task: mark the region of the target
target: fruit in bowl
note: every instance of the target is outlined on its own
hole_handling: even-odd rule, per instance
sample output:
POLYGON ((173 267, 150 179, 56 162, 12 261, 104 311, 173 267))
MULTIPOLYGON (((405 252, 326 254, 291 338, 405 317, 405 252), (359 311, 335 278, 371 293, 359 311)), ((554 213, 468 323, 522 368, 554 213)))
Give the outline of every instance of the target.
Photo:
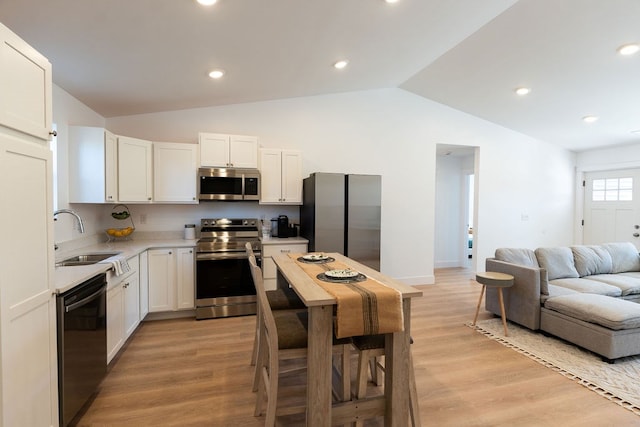
POLYGON ((106 230, 106 232, 109 236, 114 237, 126 237, 133 233, 134 229, 134 228, 130 226, 131 227, 121 228, 110 228, 106 230))
POLYGON ((115 212, 111 213, 111 216, 116 219, 121 220, 123 220, 129 218, 130 214, 128 211, 124 211, 120 212, 115 212))

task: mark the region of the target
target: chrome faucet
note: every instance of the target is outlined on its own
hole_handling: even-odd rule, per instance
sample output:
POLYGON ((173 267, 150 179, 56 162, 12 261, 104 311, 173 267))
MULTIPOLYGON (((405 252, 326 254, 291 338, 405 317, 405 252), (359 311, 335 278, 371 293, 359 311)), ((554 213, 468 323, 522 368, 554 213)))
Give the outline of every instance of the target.
POLYGON ((82 218, 74 211, 69 209, 61 209, 54 211, 53 215, 55 221, 57 219, 55 218, 58 214, 65 213, 70 214, 76 217, 78 221, 79 225, 79 230, 80 234, 85 232, 82 218))

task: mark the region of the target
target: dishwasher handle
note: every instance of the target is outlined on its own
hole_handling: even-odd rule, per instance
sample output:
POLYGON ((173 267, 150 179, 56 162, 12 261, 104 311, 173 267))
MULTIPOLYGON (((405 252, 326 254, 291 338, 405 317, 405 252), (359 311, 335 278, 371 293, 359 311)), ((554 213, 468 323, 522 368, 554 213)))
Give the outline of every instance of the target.
POLYGON ((67 306, 65 306, 65 312, 68 313, 73 310, 86 304, 96 299, 105 293, 106 293, 106 286, 103 286, 96 292, 79 301, 67 306))

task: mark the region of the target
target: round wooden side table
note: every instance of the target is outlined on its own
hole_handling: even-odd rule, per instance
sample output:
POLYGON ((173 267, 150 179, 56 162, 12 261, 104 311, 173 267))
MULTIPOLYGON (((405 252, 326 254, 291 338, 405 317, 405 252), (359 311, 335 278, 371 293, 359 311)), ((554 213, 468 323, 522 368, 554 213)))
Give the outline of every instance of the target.
POLYGON ((502 288, 510 288, 514 283, 514 277, 510 274, 495 272, 478 272, 476 275, 476 281, 482 285, 481 293, 479 298, 473 323, 472 325, 475 326, 483 296, 485 292, 486 287, 490 287, 497 288, 498 292, 502 320, 505 336, 508 336, 508 334, 504 304, 502 288))

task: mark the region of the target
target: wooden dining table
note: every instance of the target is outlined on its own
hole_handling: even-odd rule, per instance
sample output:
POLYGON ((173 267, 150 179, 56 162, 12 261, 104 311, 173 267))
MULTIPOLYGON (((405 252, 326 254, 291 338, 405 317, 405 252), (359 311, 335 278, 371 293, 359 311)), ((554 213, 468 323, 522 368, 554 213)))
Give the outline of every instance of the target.
POLYGON ((291 286, 307 307, 309 316, 308 337, 306 426, 329 426, 339 424, 344 424, 377 415, 384 416, 385 426, 394 427, 404 427, 408 426, 409 408, 409 385, 411 298, 422 296, 422 291, 407 285, 338 253, 324 253, 355 270, 399 292, 402 298, 403 320, 404 327, 402 331, 385 334, 385 372, 384 395, 361 399, 354 399, 344 402, 332 403, 332 349, 334 308, 337 303, 336 299, 321 287, 285 252, 272 256, 278 271, 278 287, 291 286))

